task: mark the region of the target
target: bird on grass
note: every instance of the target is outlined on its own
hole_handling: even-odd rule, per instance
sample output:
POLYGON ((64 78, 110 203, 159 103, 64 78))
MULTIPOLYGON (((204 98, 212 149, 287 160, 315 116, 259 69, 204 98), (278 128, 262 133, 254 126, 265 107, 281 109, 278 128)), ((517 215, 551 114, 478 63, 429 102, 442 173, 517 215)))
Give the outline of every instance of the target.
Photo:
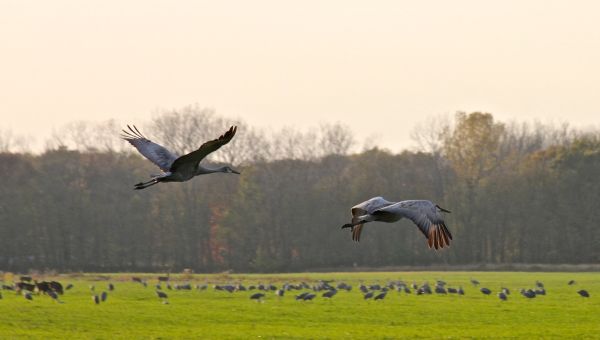
POLYGON ((104 302, 106 301, 107 297, 107 292, 103 291, 100 296, 101 301, 104 302))
POLYGON ((488 295, 492 294, 491 293, 491 290, 487 288, 481 288, 480 290, 483 294, 488 295))
POLYGON ((568 283, 568 285, 573 285, 577 282, 574 280, 570 280, 568 283))
POLYGON ((590 294, 585 290, 580 290, 577 292, 580 296, 588 298, 590 297, 590 294))
POLYGON ((250 300, 251 299, 259 301, 262 301, 263 297, 264 299, 265 294, 263 293, 255 293, 250 296, 250 300))
POLYGON ((366 223, 376 221, 390 223, 395 222, 403 218, 407 218, 414 222, 425 236, 427 240, 429 248, 439 249, 449 246, 452 236, 445 224, 443 217, 442 212, 450 213, 450 211, 442 208, 438 205, 426 200, 409 200, 398 202, 391 202, 386 200, 381 197, 374 197, 351 208, 352 218, 351 223, 343 225, 341 229, 350 228, 352 235, 352 239, 357 242, 359 241, 363 227, 366 223))
POLYGON ((331 298, 337 294, 337 290, 333 289, 331 290, 330 290, 322 294, 322 297, 327 298, 331 298))
POLYGON ((26 299, 31 301, 33 300, 33 296, 32 296, 31 292, 25 291, 24 290, 23 295, 26 299))
POLYGON ((503 292, 502 292, 498 293, 499 300, 500 298, 502 301, 506 301, 507 299, 507 295, 503 292))
POLYGON ((92 297, 92 301, 96 304, 100 304, 100 297, 97 295, 93 295, 92 297))
POLYGON ((129 131, 123 129, 122 138, 131 144, 145 157, 161 169, 164 173, 157 175, 153 175, 151 180, 147 182, 141 182, 135 185, 136 190, 143 189, 161 182, 182 182, 187 181, 196 176, 218 172, 240 174, 239 172, 227 166, 216 168, 208 168, 198 164, 208 155, 231 141, 237 131, 237 127, 233 126, 218 138, 204 143, 196 150, 185 155, 179 156, 175 155, 164 147, 151 141, 141 134, 135 126, 128 126, 129 131))
POLYGON ((374 300, 381 300, 385 299, 385 298, 387 294, 387 292, 383 292, 379 294, 374 297, 374 300))

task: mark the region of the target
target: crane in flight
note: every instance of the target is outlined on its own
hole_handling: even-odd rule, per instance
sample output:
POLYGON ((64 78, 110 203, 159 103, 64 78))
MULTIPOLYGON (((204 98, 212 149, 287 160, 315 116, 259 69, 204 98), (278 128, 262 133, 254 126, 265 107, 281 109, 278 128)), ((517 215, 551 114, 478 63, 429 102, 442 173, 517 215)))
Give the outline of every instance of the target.
POLYGON ((380 197, 375 197, 352 207, 352 222, 348 224, 343 225, 342 229, 347 228, 351 228, 352 238, 355 242, 359 242, 362 229, 365 223, 376 221, 391 223, 395 222, 403 218, 407 218, 414 222, 427 239, 429 248, 440 249, 449 246, 452 235, 444 223, 442 212, 449 213, 451 212, 442 208, 438 205, 426 200, 409 200, 398 202, 390 202, 380 197))
POLYGON ((127 125, 128 131, 123 128, 121 137, 132 145, 145 157, 161 169, 163 173, 158 175, 153 175, 151 180, 147 182, 140 182, 135 185, 136 190, 143 189, 161 182, 182 182, 187 181, 196 176, 218 172, 240 174, 228 166, 224 166, 216 168, 208 168, 200 165, 200 161, 210 154, 231 141, 237 130, 237 126, 231 126, 229 130, 216 139, 208 141, 203 144, 196 150, 181 156, 177 156, 164 147, 158 144, 153 142, 140 133, 137 127, 127 125))

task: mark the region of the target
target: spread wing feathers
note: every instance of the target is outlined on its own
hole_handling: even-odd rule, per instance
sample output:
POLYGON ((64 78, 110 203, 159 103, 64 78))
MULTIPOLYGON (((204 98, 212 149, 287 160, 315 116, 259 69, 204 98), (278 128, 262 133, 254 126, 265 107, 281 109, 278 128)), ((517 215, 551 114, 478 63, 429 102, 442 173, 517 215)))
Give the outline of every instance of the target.
MULTIPOLYGON (((370 214, 378 209, 394 204, 386 200, 381 197, 375 197, 356 205, 351 209, 352 215, 352 225, 360 221, 359 217, 368 214, 370 214)), ((357 242, 359 241, 362 230, 364 224, 356 224, 352 229, 352 239, 357 242)))
POLYGON ((390 213, 396 214, 409 219, 413 221, 425 236, 430 248, 440 249, 449 246, 452 236, 443 219, 443 215, 436 209, 436 205, 429 201, 421 200, 410 200, 408 201, 402 201, 392 205, 384 207, 372 213, 375 215, 390 213))
POLYGON ((164 172, 168 172, 170 169, 173 162, 177 159, 176 155, 172 153, 164 147, 151 141, 141 134, 135 125, 132 127, 127 124, 128 131, 123 128, 121 138, 122 138, 134 146, 141 154, 160 168, 164 172))
POLYGON ((174 172, 178 170, 176 169, 184 164, 192 163, 196 164, 206 157, 209 154, 217 150, 222 146, 230 142, 234 136, 237 130, 237 126, 231 126, 230 129, 223 134, 218 138, 204 143, 196 150, 180 157, 175 160, 171 166, 170 171, 174 172))

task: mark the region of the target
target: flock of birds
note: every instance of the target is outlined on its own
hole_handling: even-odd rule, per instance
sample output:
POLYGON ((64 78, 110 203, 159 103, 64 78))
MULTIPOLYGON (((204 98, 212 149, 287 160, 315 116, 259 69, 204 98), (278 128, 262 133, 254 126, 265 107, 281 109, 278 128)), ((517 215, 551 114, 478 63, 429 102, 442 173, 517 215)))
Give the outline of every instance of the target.
MULTIPOLYGON (((351 292, 353 288, 350 284, 331 280, 321 280, 310 284, 305 282, 295 283, 285 283, 278 287, 273 284, 255 284, 245 285, 241 283, 233 284, 215 284, 212 288, 216 291, 221 291, 230 293, 241 292, 250 292, 249 299, 262 302, 269 296, 280 299, 287 295, 293 295, 296 301, 311 301, 318 297, 331 300, 341 291, 351 292)), ((462 286, 452 287, 442 280, 437 280, 432 286, 428 281, 421 284, 413 282, 409 284, 401 280, 397 280, 382 284, 377 283, 368 285, 363 283, 359 284, 358 289, 362 295, 364 300, 384 300, 390 292, 421 295, 445 294, 465 295, 465 291, 462 286)), ((2 284, 2 290, 13 291, 31 301, 34 296, 47 296, 59 303, 64 303, 59 297, 74 287, 71 283, 64 287, 59 281, 40 281, 34 280, 29 276, 21 276, 20 281, 10 285, 2 284)), ((208 284, 198 284, 184 283, 172 284, 168 276, 159 276, 154 288, 157 298, 164 304, 169 304, 169 290, 190 291, 194 290, 203 291, 209 288, 208 284)), ((115 285, 109 281, 106 290, 98 294, 95 285, 89 285, 92 302, 97 305, 108 300, 108 291, 115 291, 115 285)), ((535 288, 521 289, 520 294, 524 297, 530 299, 547 294, 543 282, 535 281, 535 288)), ((502 287, 497 293, 497 298, 506 302, 511 294, 510 288, 502 287)), ((491 289, 484 287, 479 287, 480 283, 475 279, 471 279, 471 284, 479 289, 482 294, 489 295, 493 293, 491 289)), ((132 281, 148 289, 149 283, 140 277, 132 277, 132 281)), ((580 296, 586 298, 591 297, 588 291, 582 289, 577 291, 580 296)), ((572 287, 576 282, 572 279, 567 284, 572 287)), ((0 291, 0 300, 3 295, 0 291)))
MULTIPOLYGON (((449 213, 451 212, 427 200, 409 200, 398 202, 390 202, 381 197, 374 197, 351 208, 352 218, 351 223, 343 225, 341 229, 350 228, 353 240, 359 242, 363 227, 367 223, 375 221, 391 223, 406 218, 414 222, 426 238, 429 248, 441 249, 449 246, 452 236, 444 221, 442 213, 449 213)), ((204 143, 196 150, 184 155, 179 156, 147 138, 134 126, 127 125, 127 130, 123 128, 121 137, 132 145, 145 157, 158 167, 163 173, 156 175, 152 175, 150 181, 137 183, 135 189, 140 190, 162 182, 185 182, 196 176, 213 173, 226 173, 241 174, 228 166, 213 168, 203 166, 199 163, 210 154, 231 141, 237 132, 237 126, 232 126, 218 138, 204 143)))

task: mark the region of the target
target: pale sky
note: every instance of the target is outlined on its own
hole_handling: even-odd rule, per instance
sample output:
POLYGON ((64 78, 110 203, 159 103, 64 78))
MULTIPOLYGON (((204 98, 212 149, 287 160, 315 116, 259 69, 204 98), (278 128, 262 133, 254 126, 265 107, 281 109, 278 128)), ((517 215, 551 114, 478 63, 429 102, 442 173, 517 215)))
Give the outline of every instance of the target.
POLYGON ((158 109, 173 109, 193 104, 213 108, 224 117, 241 118, 253 126, 275 129, 292 125, 305 128, 327 122, 348 124, 360 140, 376 134, 379 145, 395 151, 411 146, 410 131, 429 116, 474 110, 490 112, 502 121, 511 119, 568 122, 576 126, 600 125, 600 1, 374 1, 282 1, 139 1, 48 1, 0 0, 0 128, 36 137, 39 144, 57 128, 76 120, 102 121, 113 118, 126 123, 146 122, 158 109))

